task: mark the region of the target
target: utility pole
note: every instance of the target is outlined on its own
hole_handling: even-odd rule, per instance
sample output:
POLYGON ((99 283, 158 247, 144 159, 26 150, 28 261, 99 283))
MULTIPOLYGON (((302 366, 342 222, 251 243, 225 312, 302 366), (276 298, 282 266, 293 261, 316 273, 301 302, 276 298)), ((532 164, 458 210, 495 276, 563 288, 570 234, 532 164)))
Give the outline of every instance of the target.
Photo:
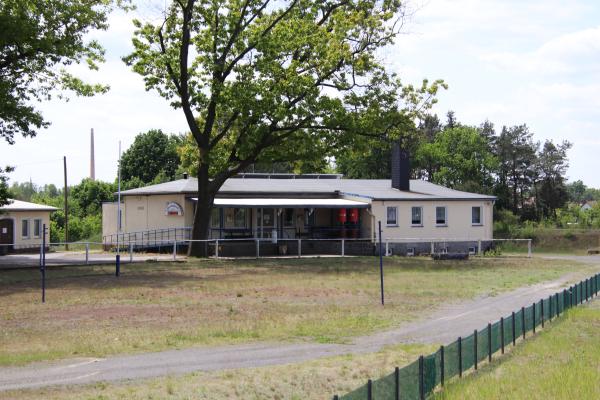
POLYGON ((63 157, 64 165, 64 211, 65 217, 64 215, 65 221, 65 250, 68 250, 68 238, 69 240, 68 231, 68 197, 67 174, 67 167, 66 156, 63 157))

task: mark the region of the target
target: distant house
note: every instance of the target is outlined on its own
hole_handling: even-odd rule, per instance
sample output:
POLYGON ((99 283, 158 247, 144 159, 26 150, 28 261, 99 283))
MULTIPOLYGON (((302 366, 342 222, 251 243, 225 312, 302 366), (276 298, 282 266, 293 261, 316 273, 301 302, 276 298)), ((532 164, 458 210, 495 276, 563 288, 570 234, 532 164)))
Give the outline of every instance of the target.
POLYGON ((50 214, 58 209, 54 207, 16 200, 11 199, 9 204, 0 208, 0 254, 5 254, 12 251, 39 247, 42 243, 42 231, 44 223, 49 228, 50 224, 50 214))
MULTIPOLYGON (((217 194, 210 222, 210 237, 214 239, 275 239, 280 240, 305 239, 363 238, 374 242, 377 236, 378 222, 382 222, 382 235, 385 240, 397 244, 397 252, 403 253, 413 244, 434 240, 464 241, 464 246, 472 247, 480 241, 490 241, 493 236, 493 205, 496 199, 492 196, 458 191, 421 180, 409 180, 408 161, 395 156, 391 180, 344 179, 341 175, 329 174, 294 175, 290 174, 243 174, 227 180, 217 194)), ((197 180, 192 177, 122 192, 120 243, 135 241, 161 243, 189 238, 197 200, 197 180)), ((103 208, 103 234, 105 242, 115 243, 117 234, 117 203, 104 203, 103 208)))
POLYGON ((580 208, 582 211, 586 211, 590 210, 596 205, 597 201, 586 201, 581 204, 580 208))

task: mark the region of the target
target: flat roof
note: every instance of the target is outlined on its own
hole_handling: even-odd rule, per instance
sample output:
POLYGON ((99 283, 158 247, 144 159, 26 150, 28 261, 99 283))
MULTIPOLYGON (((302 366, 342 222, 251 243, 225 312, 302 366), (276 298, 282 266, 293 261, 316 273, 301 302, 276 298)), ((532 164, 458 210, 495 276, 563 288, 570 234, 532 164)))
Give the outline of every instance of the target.
MULTIPOLYGON (((311 208, 315 207, 322 208, 368 208, 370 203, 346 199, 334 198, 313 199, 315 198, 215 198, 214 205, 218 207, 252 208, 269 207, 294 208, 311 208)), ((192 200, 197 201, 197 198, 192 198, 192 200)))
POLYGON ((46 211, 53 212, 59 209, 51 206, 28 202, 13 199, 9 199, 9 204, 0 207, 0 210, 7 211, 46 211))

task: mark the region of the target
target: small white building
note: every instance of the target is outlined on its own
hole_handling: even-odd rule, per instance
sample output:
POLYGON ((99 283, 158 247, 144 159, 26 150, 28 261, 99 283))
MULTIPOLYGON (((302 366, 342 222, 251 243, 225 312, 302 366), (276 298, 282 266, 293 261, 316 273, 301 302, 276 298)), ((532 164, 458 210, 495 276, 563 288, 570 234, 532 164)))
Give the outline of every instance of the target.
POLYGON ((49 240, 50 218, 51 213, 58 209, 54 207, 10 199, 10 203, 0 208, 0 254, 4 254, 16 250, 21 250, 31 248, 38 248, 42 243, 42 231, 44 223, 48 229, 46 240, 49 240))

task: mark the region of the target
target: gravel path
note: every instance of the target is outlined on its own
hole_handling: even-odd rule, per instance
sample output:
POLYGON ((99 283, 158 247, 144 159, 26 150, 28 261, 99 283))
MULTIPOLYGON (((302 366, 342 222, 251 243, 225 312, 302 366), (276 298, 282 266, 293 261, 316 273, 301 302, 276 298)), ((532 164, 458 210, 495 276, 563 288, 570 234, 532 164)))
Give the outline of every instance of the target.
MULTIPOLYGON (((209 371, 286 364, 351 353, 355 354, 375 352, 387 345, 406 343, 448 343, 460 336, 467 335, 511 312, 553 294, 576 278, 577 274, 568 274, 554 281, 520 288, 497 296, 480 298, 442 308, 424 320, 413 322, 396 329, 356 338, 349 344, 287 343, 265 343, 212 347, 201 347, 131 355, 113 356, 106 358, 84 358, 31 364, 23 367, 0 367, 0 391, 58 385, 86 384, 96 382, 146 378, 197 371, 209 371)), ((570 256, 555 256, 558 258, 597 263, 600 271, 600 257, 570 256)))

